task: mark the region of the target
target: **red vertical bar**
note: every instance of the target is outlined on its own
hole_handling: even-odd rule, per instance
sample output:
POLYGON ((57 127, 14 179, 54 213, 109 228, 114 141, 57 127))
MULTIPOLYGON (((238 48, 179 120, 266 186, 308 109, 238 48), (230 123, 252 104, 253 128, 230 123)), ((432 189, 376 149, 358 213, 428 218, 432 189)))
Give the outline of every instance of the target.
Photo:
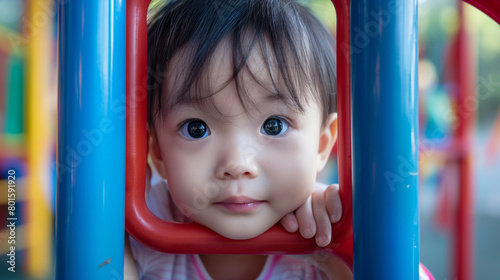
POLYGON ((464 4, 459 0, 459 28, 457 36, 457 76, 457 125, 454 133, 456 153, 456 163, 458 167, 458 178, 459 186, 456 222, 455 241, 455 251, 456 249, 454 264, 455 276, 459 280, 474 280, 474 198, 472 160, 473 162, 472 149, 477 107, 477 100, 474 94, 474 90, 476 78, 473 49, 472 49, 470 37, 465 27, 464 4))
POLYGON ((336 10, 337 20, 337 101, 338 123, 339 136, 338 141, 338 159, 339 165, 338 169, 339 177, 340 193, 344 210, 345 208, 350 210, 343 213, 342 224, 345 225, 344 230, 349 229, 344 234, 350 239, 349 248, 348 247, 351 268, 353 263, 352 254, 352 169, 351 146, 351 77, 350 64, 351 60, 350 51, 350 0, 332 0, 336 10))
MULTIPOLYGON (((147 124, 146 118, 147 98, 140 96, 141 91, 145 92, 147 88, 146 72, 147 62, 147 33, 146 18, 147 10, 150 0, 129 0, 127 4, 127 18, 126 29, 127 38, 126 51, 127 66, 126 75, 126 88, 127 108, 126 115, 127 119, 126 134, 126 145, 127 149, 126 158, 126 202, 125 207, 126 227, 129 232, 142 231, 138 224, 130 222, 130 217, 138 215, 140 211, 134 202, 135 197, 133 195, 136 191, 144 196, 145 190, 146 167, 147 161, 147 132, 146 128, 147 124)), ((145 209, 145 200, 136 200, 145 209)))

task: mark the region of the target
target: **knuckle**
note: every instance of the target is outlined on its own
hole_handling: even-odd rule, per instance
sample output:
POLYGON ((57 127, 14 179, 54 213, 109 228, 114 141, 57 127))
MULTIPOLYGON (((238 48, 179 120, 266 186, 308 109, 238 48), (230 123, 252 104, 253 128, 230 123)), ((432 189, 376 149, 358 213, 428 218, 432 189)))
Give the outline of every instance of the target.
POLYGON ((331 223, 328 221, 327 220, 320 222, 319 225, 321 229, 325 232, 329 232, 329 230, 331 227, 331 223))
POLYGON ((322 193, 320 193, 316 192, 312 194, 312 203, 314 208, 317 208, 324 207, 325 201, 324 203, 324 198, 322 193))

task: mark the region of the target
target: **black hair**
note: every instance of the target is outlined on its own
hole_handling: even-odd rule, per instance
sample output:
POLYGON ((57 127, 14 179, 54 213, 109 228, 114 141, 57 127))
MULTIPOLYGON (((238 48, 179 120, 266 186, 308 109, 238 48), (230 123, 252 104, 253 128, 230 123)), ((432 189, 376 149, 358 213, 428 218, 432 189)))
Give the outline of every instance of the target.
MULTIPOLYGON (((148 14, 148 108, 147 119, 150 130, 155 133, 154 122, 158 119, 163 119, 168 112, 177 105, 184 102, 195 102, 203 108, 216 110, 210 98, 215 92, 208 94, 199 90, 192 90, 202 88, 214 52, 224 39, 231 51, 233 67, 232 77, 225 85, 234 81, 238 89, 239 98, 243 106, 250 100, 247 92, 238 87, 240 70, 248 69, 247 60, 255 46, 260 47, 263 58, 271 77, 273 88, 268 91, 285 102, 289 107, 304 113, 304 102, 308 102, 312 99, 322 106, 323 124, 328 114, 336 111, 336 64, 333 38, 323 25, 304 7, 292 0, 171 0, 148 14), (174 56, 180 52, 184 53, 182 65, 184 77, 178 81, 175 92, 164 93, 164 85, 165 77, 157 73, 166 73, 174 56), (305 90, 313 95, 299 94, 305 90)), ((254 74, 250 73, 259 83, 254 74)))

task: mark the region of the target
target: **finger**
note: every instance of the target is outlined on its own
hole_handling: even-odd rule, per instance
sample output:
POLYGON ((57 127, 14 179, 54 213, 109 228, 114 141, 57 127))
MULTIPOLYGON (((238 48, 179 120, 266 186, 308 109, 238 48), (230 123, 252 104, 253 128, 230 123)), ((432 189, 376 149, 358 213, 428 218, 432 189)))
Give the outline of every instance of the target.
POLYGON ((326 209, 329 215, 329 216, 331 223, 335 223, 339 221, 342 215, 342 204, 339 191, 339 186, 336 184, 331 184, 325 191, 325 197, 326 209))
POLYGON ((326 246, 330 243, 331 239, 331 224, 329 216, 326 210, 325 197, 323 191, 316 191, 311 194, 312 202, 312 207, 315 221, 317 230, 316 237, 316 243, 322 247, 326 246))
POLYGON ((289 232, 296 232, 298 229, 298 224, 297 219, 295 215, 295 213, 290 213, 283 217, 280 222, 283 227, 289 232))
POLYGON ((304 238, 308 239, 313 237, 316 233, 316 227, 312 210, 311 200, 310 196, 305 203, 298 208, 295 212, 296 217, 298 222, 299 230, 299 231, 304 238))

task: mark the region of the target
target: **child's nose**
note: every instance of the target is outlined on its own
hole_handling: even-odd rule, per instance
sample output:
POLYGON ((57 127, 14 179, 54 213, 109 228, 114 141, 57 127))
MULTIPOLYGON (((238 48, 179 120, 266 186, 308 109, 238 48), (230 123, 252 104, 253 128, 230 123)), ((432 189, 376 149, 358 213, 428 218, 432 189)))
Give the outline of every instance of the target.
POLYGON ((219 162, 216 171, 216 176, 220 179, 233 179, 246 178, 251 179, 256 178, 259 174, 259 170, 256 158, 257 150, 250 145, 247 140, 243 142, 233 141, 224 141, 221 146, 221 150, 219 162))

